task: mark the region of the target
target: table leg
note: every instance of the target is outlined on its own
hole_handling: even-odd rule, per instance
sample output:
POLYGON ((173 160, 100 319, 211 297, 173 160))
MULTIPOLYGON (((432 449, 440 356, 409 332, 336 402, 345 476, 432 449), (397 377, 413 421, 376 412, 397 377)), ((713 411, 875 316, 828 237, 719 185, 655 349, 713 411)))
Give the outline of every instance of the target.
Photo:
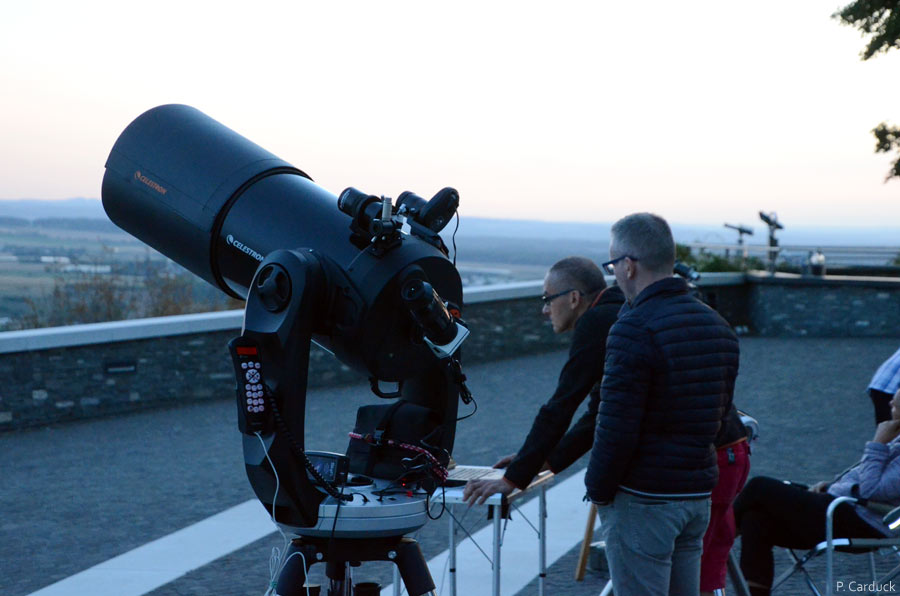
POLYGON ((393 575, 393 596, 400 596, 401 592, 402 578, 398 566, 394 564, 393 575))
POLYGON ((494 538, 493 543, 493 587, 492 592, 493 596, 500 596, 500 580, 501 558, 501 534, 502 512, 502 505, 492 506, 494 538))
POLYGON ((450 591, 451 596, 456 596, 457 592, 456 575, 456 521, 452 514, 452 505, 447 505, 448 509, 449 527, 449 569, 450 591))
POLYGON ((544 586, 546 575, 546 485, 542 485, 540 489, 539 498, 539 569, 538 590, 539 596, 544 596, 544 586))

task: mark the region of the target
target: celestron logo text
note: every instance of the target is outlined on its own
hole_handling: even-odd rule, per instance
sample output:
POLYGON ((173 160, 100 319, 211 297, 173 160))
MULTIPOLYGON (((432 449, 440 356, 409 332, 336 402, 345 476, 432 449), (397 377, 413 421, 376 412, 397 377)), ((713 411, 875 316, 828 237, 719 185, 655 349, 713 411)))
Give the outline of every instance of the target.
POLYGON ((140 171, 136 171, 134 175, 135 179, 141 182, 156 191, 164 195, 167 193, 167 189, 161 186, 161 185, 145 176, 140 171))
POLYGON ((240 251, 250 256, 259 261, 263 261, 264 257, 259 253, 237 240, 230 234, 226 238, 227 244, 233 246, 240 251))

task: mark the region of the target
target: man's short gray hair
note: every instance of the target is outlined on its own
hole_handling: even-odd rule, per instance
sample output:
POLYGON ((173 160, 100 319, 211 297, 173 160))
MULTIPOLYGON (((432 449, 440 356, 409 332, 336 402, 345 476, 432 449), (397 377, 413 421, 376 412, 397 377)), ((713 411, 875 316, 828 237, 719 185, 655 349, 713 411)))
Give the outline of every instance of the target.
POLYGON ((561 284, 576 290, 585 295, 593 295, 606 288, 606 283, 602 272, 598 266, 590 259, 578 256, 570 256, 559 261, 552 266, 548 273, 557 276, 561 284))
POLYGON ((675 244, 670 227, 662 217, 649 213, 635 213, 622 218, 612 226, 611 233, 616 249, 619 253, 610 257, 627 255, 637 259, 645 269, 658 273, 672 273, 675 260, 675 244))

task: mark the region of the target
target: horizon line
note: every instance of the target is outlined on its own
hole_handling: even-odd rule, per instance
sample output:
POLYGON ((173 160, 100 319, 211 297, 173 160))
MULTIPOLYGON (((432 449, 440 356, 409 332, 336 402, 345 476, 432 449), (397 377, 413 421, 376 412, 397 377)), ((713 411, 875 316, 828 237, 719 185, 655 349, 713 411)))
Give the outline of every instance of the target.
MULTIPOLYGON (((580 226, 593 225, 611 226, 614 222, 609 220, 590 220, 586 221, 515 218, 478 215, 463 215, 460 219, 478 219, 508 222, 541 223, 555 225, 576 225, 580 226)), ((861 224, 855 223, 835 224, 831 223, 823 224, 804 224, 790 224, 788 229, 807 229, 811 228, 826 229, 876 229, 887 230, 900 229, 900 224, 889 225, 881 224, 861 224)), ((84 197, 68 197, 66 198, 0 198, 0 205, 6 202, 36 202, 49 203, 67 201, 85 201, 102 203, 102 198, 84 197)), ((667 220, 671 226, 724 227, 728 222, 717 223, 691 222, 667 220)), ((737 225, 755 226, 765 228, 765 224, 757 223, 748 224, 737 219, 737 225)), ((53 216, 25 217, 0 215, 4 217, 20 217, 27 220, 44 219, 53 216)), ((74 219, 81 219, 102 220, 102 217, 81 216, 74 219)), ((72 217, 59 217, 59 219, 71 219, 72 217)))

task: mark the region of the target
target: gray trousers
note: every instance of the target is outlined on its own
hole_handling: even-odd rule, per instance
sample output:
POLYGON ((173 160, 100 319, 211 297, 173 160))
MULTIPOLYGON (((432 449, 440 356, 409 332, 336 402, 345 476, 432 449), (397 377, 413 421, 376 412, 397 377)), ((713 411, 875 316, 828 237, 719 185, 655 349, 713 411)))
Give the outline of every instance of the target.
POLYGON ((606 543, 606 553, 615 596, 698 596, 699 590, 702 540, 709 521, 710 499, 670 500, 649 499, 619 491, 610 505, 597 507, 600 524, 600 536, 606 543))

